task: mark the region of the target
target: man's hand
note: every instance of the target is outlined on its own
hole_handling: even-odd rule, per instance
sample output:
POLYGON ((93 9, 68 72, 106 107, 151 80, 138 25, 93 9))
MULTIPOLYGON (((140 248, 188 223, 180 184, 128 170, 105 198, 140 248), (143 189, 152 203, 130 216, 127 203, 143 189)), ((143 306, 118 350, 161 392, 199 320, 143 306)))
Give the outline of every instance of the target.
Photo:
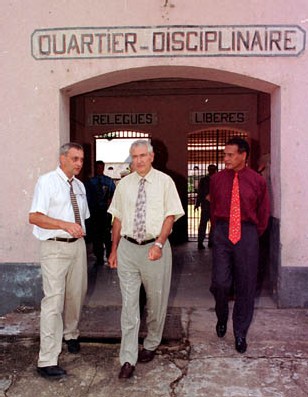
POLYGON ((34 224, 42 228, 52 230, 61 229, 69 233, 72 237, 76 238, 80 238, 84 236, 84 233, 81 226, 77 223, 64 221, 59 219, 52 218, 44 214, 39 212, 29 213, 29 220, 30 224, 34 224))
POLYGON ((117 268, 117 254, 116 249, 115 251, 111 251, 111 252, 108 259, 108 263, 110 267, 110 268, 114 269, 117 268))
POLYGON ((75 238, 80 238, 84 236, 84 233, 82 228, 79 224, 70 222, 63 222, 63 229, 75 238))
POLYGON ((148 259, 152 261, 154 261, 160 259, 162 255, 162 249, 155 245, 152 245, 149 250, 148 255, 148 259))

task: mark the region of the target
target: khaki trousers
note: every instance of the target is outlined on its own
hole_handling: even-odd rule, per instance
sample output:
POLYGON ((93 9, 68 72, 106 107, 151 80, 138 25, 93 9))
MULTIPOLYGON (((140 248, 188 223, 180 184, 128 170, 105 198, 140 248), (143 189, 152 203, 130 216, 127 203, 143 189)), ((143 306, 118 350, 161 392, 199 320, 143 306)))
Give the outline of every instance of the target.
POLYGON ((62 349, 62 339, 64 335, 65 340, 73 339, 77 339, 79 335, 78 325, 85 296, 87 289, 87 264, 86 249, 84 239, 80 239, 71 243, 52 241, 42 241, 40 249, 40 256, 44 297, 41 303, 40 332, 40 350, 38 364, 39 367, 57 365, 58 361, 58 357, 62 349))
POLYGON ((140 322, 139 301, 139 294, 141 283, 143 283, 146 293, 147 304, 147 326, 148 332, 143 344, 145 349, 150 350, 155 350, 159 345, 161 341, 166 315, 171 281, 172 259, 171 247, 167 240, 163 248, 162 257, 156 261, 152 261, 148 260, 148 250, 152 243, 147 245, 139 246, 128 241, 123 238, 120 241, 117 252, 118 264, 118 272, 122 297, 121 327, 122 335, 120 353, 120 362, 122 366, 126 361, 135 366, 138 356, 138 338, 140 322))

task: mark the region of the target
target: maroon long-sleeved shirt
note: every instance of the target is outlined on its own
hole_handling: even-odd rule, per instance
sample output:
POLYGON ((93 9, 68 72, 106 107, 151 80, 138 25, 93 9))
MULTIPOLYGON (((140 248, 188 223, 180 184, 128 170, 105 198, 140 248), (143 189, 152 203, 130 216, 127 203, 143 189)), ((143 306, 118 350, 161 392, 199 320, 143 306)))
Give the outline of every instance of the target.
MULTIPOLYGON (((253 170, 247 167, 246 167, 238 172, 241 209, 241 220, 253 223, 257 225, 258 234, 261 235, 265 230, 267 226, 270 214, 270 201, 267 187, 265 179, 253 170)), ((211 177, 210 186, 211 220, 212 225, 214 225, 216 220, 229 220, 232 187, 235 171, 226 169, 215 174, 211 177)))

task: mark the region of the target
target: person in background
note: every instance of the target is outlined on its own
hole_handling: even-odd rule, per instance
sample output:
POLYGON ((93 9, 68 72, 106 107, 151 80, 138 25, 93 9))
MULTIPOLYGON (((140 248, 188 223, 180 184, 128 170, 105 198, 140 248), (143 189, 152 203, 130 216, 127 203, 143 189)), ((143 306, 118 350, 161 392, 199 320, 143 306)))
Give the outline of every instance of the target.
POLYGON ((244 353, 247 348, 246 336, 253 316, 258 270, 259 238, 265 231, 269 220, 270 210, 270 201, 265 179, 246 165, 250 150, 247 141, 239 137, 234 137, 227 142, 224 152, 225 169, 217 173, 211 177, 210 186, 211 212, 211 222, 213 229, 213 248, 212 253, 213 257, 212 280, 210 290, 213 294, 215 299, 215 309, 217 317, 216 332, 218 337, 222 337, 226 334, 229 309, 228 304, 230 289, 234 284, 233 330, 235 341, 235 349, 240 353, 244 353))
POLYGON ((106 255, 107 259, 111 250, 111 228, 112 216, 107 211, 112 199, 115 189, 115 184, 112 178, 105 175, 104 174, 105 165, 103 161, 96 161, 95 166, 95 176, 90 179, 85 185, 90 213, 90 218, 88 222, 90 231, 90 240, 92 240, 93 246, 93 251, 96 258, 96 265, 104 265, 104 254, 106 249, 106 255))
MULTIPOLYGON (((214 164, 210 164, 208 167, 208 175, 201 178, 199 182, 198 189, 197 197, 195 205, 195 212, 201 205, 201 210, 200 221, 198 231, 198 250, 206 249, 203 243, 205 238, 208 221, 210 220, 210 202, 209 198, 210 182, 210 178, 213 174, 217 172, 217 166, 214 164)), ((212 246, 212 235, 210 230, 209 234, 208 247, 211 248, 212 246)))
POLYGON ((89 213, 84 185, 75 176, 79 174, 83 165, 84 153, 82 146, 76 143, 67 143, 60 147, 60 164, 57 169, 41 176, 37 182, 29 215, 29 222, 34 225, 33 235, 41 241, 40 250, 40 256, 44 296, 41 303, 40 328, 40 349, 37 370, 41 376, 51 379, 60 378, 66 375, 66 371, 58 365, 58 357, 62 349, 62 341, 63 335, 70 353, 78 353, 80 349, 78 325, 87 288, 87 261, 85 241, 85 219, 89 217, 89 213))
POLYGON ((153 148, 149 141, 137 140, 131 146, 130 151, 134 172, 120 180, 108 211, 114 216, 113 229, 112 249, 109 258, 110 267, 118 269, 122 299, 121 325, 122 335, 120 353, 121 369, 119 375, 120 380, 130 378, 134 373, 136 362, 146 363, 154 359, 155 352, 161 341, 166 315, 171 280, 172 260, 171 248, 168 239, 175 221, 185 214, 173 180, 167 175, 153 168, 152 164, 154 157, 153 148), (148 332, 143 344, 143 349, 138 353, 138 333, 140 324, 139 293, 142 282, 146 291, 147 303, 147 324, 148 332))

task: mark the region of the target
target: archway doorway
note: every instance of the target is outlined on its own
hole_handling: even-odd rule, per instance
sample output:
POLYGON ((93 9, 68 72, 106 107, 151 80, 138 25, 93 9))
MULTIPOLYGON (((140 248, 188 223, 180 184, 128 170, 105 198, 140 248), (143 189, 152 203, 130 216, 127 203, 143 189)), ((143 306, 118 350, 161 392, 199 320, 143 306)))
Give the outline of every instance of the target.
MULTIPOLYGON (((93 145, 93 137, 107 132, 117 124, 110 125, 111 115, 118 114, 120 120, 125 113, 131 121, 140 116, 144 121, 148 115, 151 122, 142 124, 142 131, 150 133, 158 149, 156 158, 158 158, 157 166, 172 175, 177 185, 185 209, 188 204, 188 179, 187 175, 188 163, 187 138, 196 131, 206 131, 210 128, 201 128, 191 121, 192 112, 206 109, 224 110, 227 102, 231 105, 231 112, 245 112, 245 125, 230 125, 226 129, 222 122, 211 130, 249 131, 249 138, 254 147, 254 154, 251 159, 253 168, 257 169, 259 157, 270 153, 270 98, 269 94, 252 89, 205 79, 194 79, 188 78, 190 67, 185 69, 185 77, 166 77, 137 80, 90 91, 71 98, 71 138, 84 143, 86 147, 86 158, 90 169, 96 154, 93 145), (89 124, 89 114, 100 113, 107 122, 94 125, 89 124), (208 107, 209 102, 213 108, 208 107)), ((188 241, 189 228, 188 223, 188 216, 174 231, 176 238, 173 244, 177 245, 188 241)), ((135 129, 136 125, 129 124, 130 129, 135 129)), ((196 250, 195 246, 191 244, 191 250, 196 250)), ((100 76, 97 83, 102 85, 100 76)), ((82 178, 88 178, 86 172, 82 178)), ((162 76, 167 71, 163 69, 162 76)))
MULTIPOLYGON (((71 99, 71 135, 75 140, 82 141, 86 146, 86 161, 83 178, 85 179, 93 173, 93 164, 95 156, 94 137, 106 134, 119 127, 124 130, 139 131, 150 135, 155 143, 155 166, 173 177, 176 182, 185 210, 190 199, 187 187, 189 156, 192 151, 187 150, 187 138, 196 131, 221 131, 222 137, 227 136, 222 131, 249 131, 249 140, 254 143, 253 168, 257 168, 257 161, 260 156, 269 154, 270 148, 270 132, 269 127, 270 113, 268 96, 257 91, 233 85, 205 80, 170 78, 161 78, 139 81, 135 81, 89 92, 71 99), (209 113, 211 117, 210 123, 208 117, 209 113)), ((181 243, 189 240, 189 213, 176 226, 174 232, 176 243, 181 243)))

